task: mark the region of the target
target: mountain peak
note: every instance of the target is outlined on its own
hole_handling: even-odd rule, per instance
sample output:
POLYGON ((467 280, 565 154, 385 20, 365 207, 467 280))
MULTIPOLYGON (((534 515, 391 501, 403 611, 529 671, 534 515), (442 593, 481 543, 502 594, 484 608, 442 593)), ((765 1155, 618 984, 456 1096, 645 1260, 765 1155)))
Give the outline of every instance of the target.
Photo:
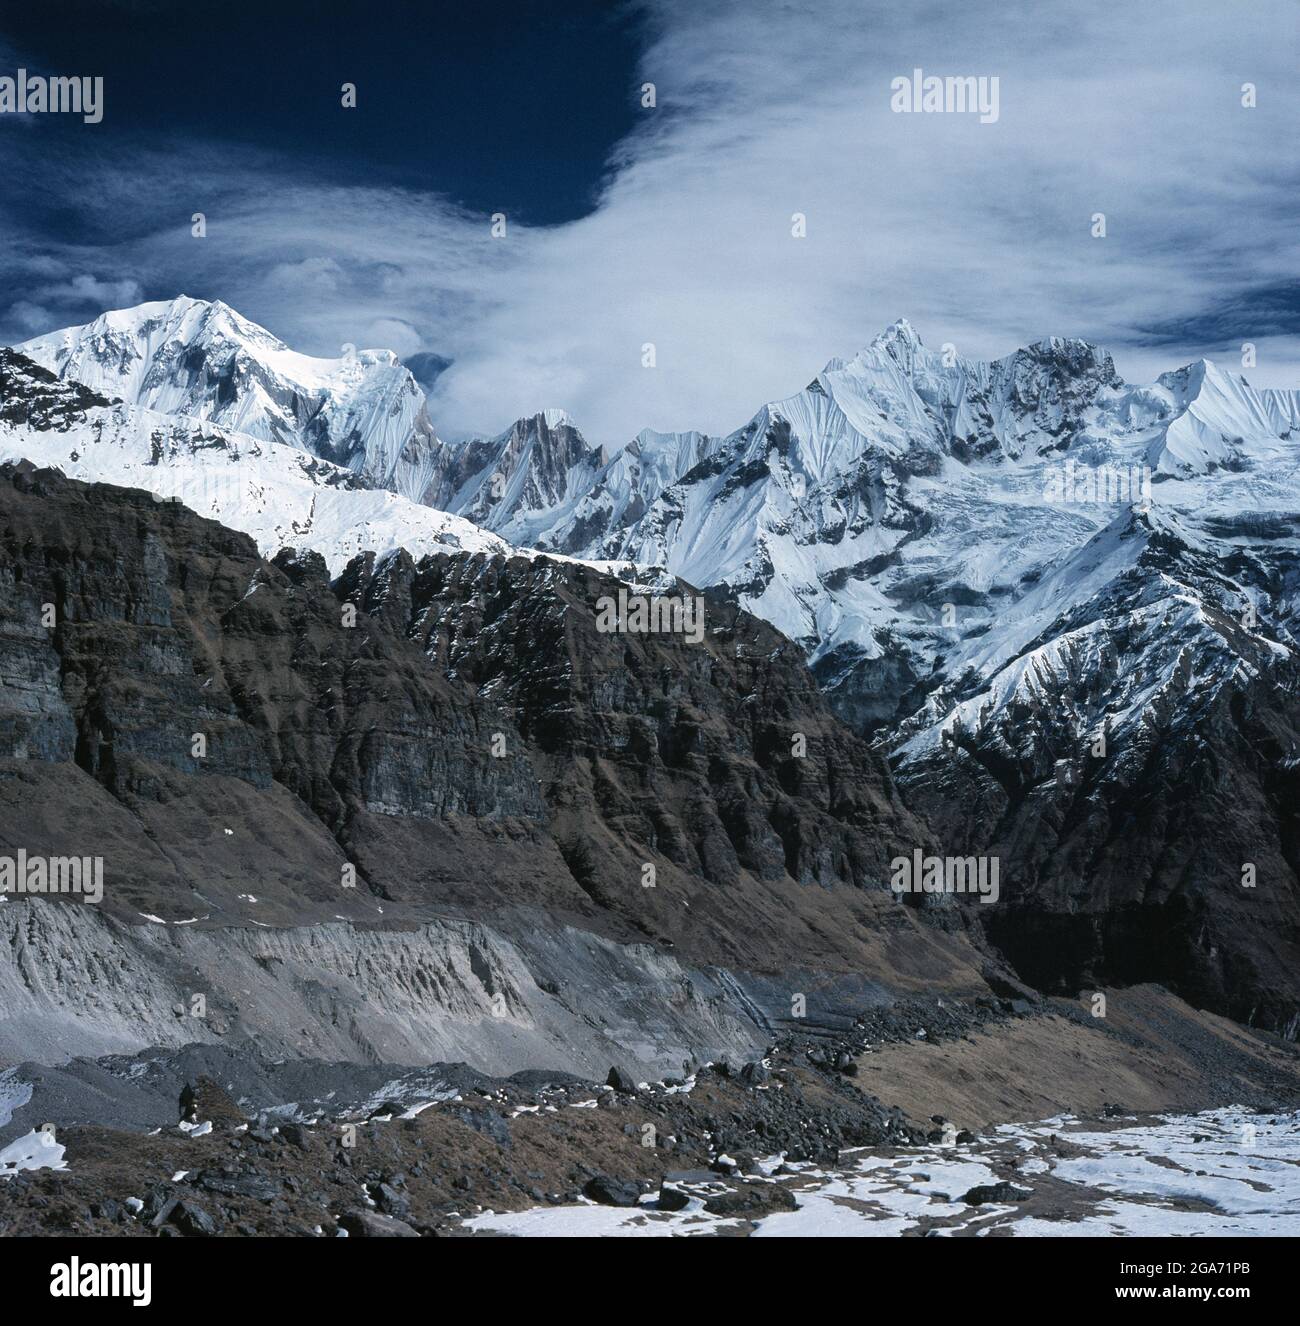
POLYGON ((1036 395, 1044 390, 1054 390, 1070 382, 1117 388, 1123 385, 1109 352, 1092 342, 1079 338, 1048 337, 1040 339, 996 362, 997 366, 1019 385, 1019 389, 1036 395))
MULTIPOLYGON (((876 359, 883 353, 905 368, 910 366, 917 353, 924 352, 924 346, 918 333, 908 320, 900 317, 880 332, 850 360, 837 355, 826 361, 821 375, 842 372, 852 364, 859 364, 876 359)), ((808 389, 821 390, 815 378, 808 389)))
POLYGON ((1215 362, 1207 358, 1202 357, 1173 370, 1163 373, 1156 379, 1157 384, 1169 390, 1180 404, 1185 404, 1194 398, 1207 381, 1212 382, 1223 377, 1215 362))
POLYGON ((873 339, 872 345, 885 346, 901 341, 917 347, 922 344, 920 336, 907 318, 901 316, 888 326, 873 339))
MULTIPOLYGON (((92 327, 97 325, 116 330, 125 330, 151 322, 166 321, 174 314, 180 317, 195 307, 206 308, 206 303, 182 294, 170 300, 150 301, 131 306, 105 311, 85 326, 92 327)), ((80 328, 63 329, 63 335, 80 330, 80 328)), ((48 335, 60 335, 57 331, 48 335)))
POLYGON ((208 335, 216 334, 260 345, 287 348, 267 330, 247 319, 223 301, 197 299, 182 293, 169 300, 148 301, 132 306, 106 311, 85 325, 65 328, 34 339, 25 344, 34 348, 56 343, 68 347, 85 338, 106 337, 120 341, 126 339, 174 341, 188 345, 208 335))
POLYGON ((514 420, 508 428, 491 438, 485 437, 468 440, 465 446, 475 442, 492 447, 510 446, 534 439, 548 446, 559 445, 566 449, 574 449, 579 452, 599 449, 587 442, 568 411, 557 407, 548 407, 514 420), (572 433, 572 438, 557 437, 561 432, 572 433))
POLYGON ((288 443, 361 474, 366 479, 420 501, 431 478, 436 439, 416 382, 392 350, 360 350, 331 360, 298 353, 220 300, 206 301, 184 295, 108 312, 85 326, 70 327, 26 342, 16 348, 46 369, 109 397, 158 411, 205 420, 260 439, 288 443))

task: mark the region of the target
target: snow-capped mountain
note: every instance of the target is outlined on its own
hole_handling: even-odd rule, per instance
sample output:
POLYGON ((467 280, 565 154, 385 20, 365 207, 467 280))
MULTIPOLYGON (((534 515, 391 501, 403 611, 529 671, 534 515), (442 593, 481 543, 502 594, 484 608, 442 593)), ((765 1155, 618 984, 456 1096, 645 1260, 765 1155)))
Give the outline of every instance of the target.
POLYGON ((1158 432, 1149 459, 1153 469, 1161 475, 1178 477, 1210 473, 1219 468, 1236 469, 1249 464, 1248 443, 1288 437, 1300 426, 1300 391, 1255 390, 1239 375, 1224 372, 1211 362, 1202 360, 1161 376, 1152 392, 1173 420, 1158 432))
POLYGON ((183 297, 105 313, 90 323, 37 337, 15 348, 61 378, 130 405, 221 426, 233 433, 295 447, 357 473, 372 486, 386 488, 417 502, 462 516, 512 542, 561 551, 585 547, 638 517, 657 493, 703 455, 709 441, 697 433, 659 434, 647 430, 613 457, 585 440, 565 411, 548 408, 494 436, 450 444, 436 437, 422 390, 390 350, 360 350, 334 361, 300 354, 225 304, 183 297))
POLYGON ((538 533, 545 533, 561 522, 563 514, 588 491, 607 460, 602 448, 589 446, 564 410, 549 409, 519 421, 494 438, 474 438, 458 445, 444 444, 427 500, 433 505, 457 513, 517 543, 531 545, 538 533))
POLYGON ((1300 931, 1300 885, 1294 865, 1300 818, 1300 392, 1264 391, 1204 360, 1140 387, 1123 383, 1106 353, 1079 340, 1045 340, 990 364, 930 353, 907 324, 897 323, 850 361, 833 361, 800 394, 768 405, 657 495, 641 517, 575 553, 660 562, 689 583, 728 586, 741 604, 803 645, 840 716, 875 733, 907 803, 920 810, 948 851, 987 854, 1005 863, 1005 901, 984 920, 992 939, 1034 983, 1073 992, 1091 980, 1165 979, 1203 1003, 1294 1035, 1294 999, 1282 991, 1300 931))
MULTIPOLYGON (((1079 340, 1050 339, 989 363, 929 352, 907 322, 898 322, 851 360, 832 360, 801 393, 763 406, 738 432, 709 444, 697 462, 648 501, 641 516, 606 526, 586 545, 569 537, 571 518, 558 525, 573 555, 658 563, 694 585, 729 585, 744 605, 801 644, 848 717, 871 725, 904 717, 963 661, 956 642, 997 628, 1058 561, 1074 553, 1131 506, 1150 501, 1197 526, 1208 506, 1255 504, 1294 468, 1290 438, 1300 419, 1300 392, 1263 391, 1205 361, 1136 388, 1121 381, 1108 353, 1079 340)), ((1288 487, 1275 498, 1284 511, 1298 496, 1288 487)))
POLYGON ((906 721, 877 740, 889 752, 905 802, 923 814, 941 840, 1005 862, 1004 905, 986 919, 987 932, 1027 980, 1065 990, 1154 979, 1174 984, 1194 1002, 1294 1037, 1297 1023, 1289 976, 1300 937, 1300 888, 1293 853, 1300 822, 1300 646, 1296 631, 1300 536, 1293 443, 1280 438, 1213 482, 1156 485, 1153 503, 1119 511, 1110 523, 1060 559, 987 626, 957 636, 941 667, 946 679, 906 721))
POLYGON ((387 489, 370 486, 360 475, 297 448, 235 431, 212 422, 116 402, 66 378, 60 378, 13 351, 0 349, 0 462, 25 460, 60 469, 71 478, 144 489, 162 500, 173 499, 210 518, 253 536, 264 556, 271 557, 284 546, 319 551, 334 575, 360 552, 389 553, 405 547, 413 556, 459 550, 509 555, 513 550, 502 539, 459 517, 423 506, 387 489))
MULTIPOLYGON (((928 350, 907 321, 896 322, 851 359, 833 359, 799 394, 768 403, 729 437, 645 431, 619 449, 590 444, 563 410, 545 410, 492 437, 448 445, 434 436, 419 389, 389 352, 364 352, 353 360, 323 361, 296 354, 224 305, 182 299, 104 315, 86 326, 38 338, 21 349, 67 381, 124 398, 127 405, 95 426, 121 453, 94 474, 106 478, 152 464, 156 436, 178 432, 180 453, 208 485, 207 438, 221 435, 256 467, 269 456, 304 501, 311 490, 313 528, 335 557, 357 544, 340 527, 319 528, 320 490, 387 507, 384 493, 340 489, 336 470, 271 450, 281 444, 343 463, 361 479, 457 515, 506 541, 599 562, 659 567, 697 586, 721 586, 804 648, 844 717, 867 728, 921 720, 941 697, 990 674, 998 641, 1040 601, 1053 572, 1133 506, 1151 503, 1195 540, 1210 509, 1231 520, 1278 482, 1277 511, 1294 506, 1290 437, 1300 423, 1300 392, 1263 391, 1203 360, 1140 387, 1122 382, 1108 353, 1081 340, 1047 339, 991 363, 928 350), (992 652, 968 657, 970 640, 984 640, 992 652)), ((275 512, 227 499, 221 507, 227 521, 271 541, 282 530, 304 543, 306 515, 293 503, 275 512)), ((429 519, 402 508, 394 528, 424 539, 429 519)), ((453 540, 468 546, 475 537, 462 528, 453 540)))
POLYGON ((35 338, 15 348, 59 376, 134 406, 210 422, 246 436, 300 448, 356 472, 371 482, 419 502, 425 498, 440 448, 419 386, 391 350, 356 350, 339 359, 320 359, 297 353, 223 303, 183 297, 105 313, 90 323, 35 338))
POLYGON ((538 546, 575 554, 586 553, 617 542, 620 532, 635 526, 663 490, 712 454, 721 441, 696 431, 665 433, 646 428, 607 461, 586 490, 570 501, 566 510, 558 511, 547 528, 537 530, 533 542, 538 546))
POLYGON ((618 535, 637 523, 661 491, 714 451, 721 441, 696 431, 664 433, 645 428, 628 444, 608 455, 606 448, 588 443, 564 410, 549 410, 522 420, 492 439, 472 439, 458 446, 444 445, 445 459, 430 491, 429 502, 472 520, 518 544, 601 559, 599 548, 616 543, 618 535))

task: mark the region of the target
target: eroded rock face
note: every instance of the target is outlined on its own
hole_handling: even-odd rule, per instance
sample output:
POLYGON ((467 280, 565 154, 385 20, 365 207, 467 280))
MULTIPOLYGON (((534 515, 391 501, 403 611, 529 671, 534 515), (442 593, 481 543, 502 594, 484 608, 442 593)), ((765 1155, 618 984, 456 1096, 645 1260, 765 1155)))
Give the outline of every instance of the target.
MULTIPOLYGON (((106 918, 161 929, 123 942, 121 969, 138 969, 144 1014, 109 1007, 78 1043, 88 1051, 197 1035, 170 1022, 188 963, 215 989, 235 973, 265 1006, 255 1018, 235 995, 215 1001, 226 1033, 273 1037, 282 1019, 319 1052, 419 1060, 421 1008, 460 1020, 438 1043, 444 1055, 480 1053, 513 1068, 575 1036, 593 1008, 631 1037, 639 1018, 671 1052, 737 1045, 790 1017, 792 995, 812 993, 817 1017, 903 989, 981 989, 982 931, 1033 985, 1072 993, 1091 983, 1162 980, 1199 1003, 1287 1033, 1295 1015, 1297 787, 1285 754, 1297 741, 1283 656, 1216 606, 1220 574, 1171 528, 1138 517, 1116 544, 1131 561, 1106 610, 1048 622, 1037 666, 942 696, 963 717, 944 738, 924 715, 893 743, 908 811, 881 756, 835 718, 795 646, 718 594, 705 595, 700 633, 601 631, 600 606, 619 586, 588 567, 556 560, 475 556, 359 558, 332 584, 319 556, 285 553, 266 563, 248 540, 171 503, 15 466, 0 482, 0 676, 0 827, 11 848, 104 856, 106 918), (1002 893, 996 907, 889 893, 890 861, 917 849, 999 857, 1002 893), (485 925, 485 934, 368 946, 312 926, 422 927, 437 916, 485 925), (285 947, 171 939, 176 926, 310 929, 285 947), (513 1045, 465 1029, 503 1014, 525 1028, 513 1045), (1092 760, 1078 738, 1111 712, 1106 758, 1092 760), (1110 702, 1130 690, 1144 697, 1124 721, 1110 702)), ((25 950, 68 971, 10 983, 32 1035, 95 965, 83 954, 107 942, 84 927, 67 944, 45 923, 28 932, 25 950)))
POLYGON ((833 718, 796 650, 770 629, 721 604, 706 607, 704 637, 607 635, 596 629, 595 601, 618 585, 584 568, 552 562, 464 557, 361 559, 332 587, 321 559, 305 553, 262 561, 250 539, 139 491, 83 485, 52 472, 10 467, 0 475, 0 841, 33 853, 102 855, 105 901, 95 909, 76 898, 13 898, 4 1041, 8 1057, 131 1049, 135 1045, 246 1036, 277 1052, 396 1060, 479 1056, 501 1068, 591 1066, 624 1043, 629 1062, 679 1064, 685 1055, 751 1052, 801 993, 818 1019, 884 998, 893 988, 983 989, 980 954, 953 913, 905 908, 886 888, 888 857, 923 840, 876 754, 833 718), (208 996, 208 1020, 186 1022, 195 989, 208 996))
POLYGON ((341 830, 351 814, 368 811, 434 818, 463 814, 482 819, 542 819, 545 810, 525 765, 480 758, 500 715, 433 671, 405 641, 367 628, 345 628, 319 557, 262 562, 249 539, 142 494, 73 484, 48 473, 12 474, 4 487, 5 668, 28 680, 7 706, 4 755, 70 757, 114 794, 150 796, 157 769, 234 777, 261 788, 276 783, 296 794, 329 828, 341 830))
MULTIPOLYGON (((707 959, 719 956, 767 971, 782 971, 796 953, 849 961, 856 942, 823 923, 833 913, 854 928, 911 932, 914 917, 888 891, 889 859, 927 841, 926 829, 901 806, 884 762, 832 715, 795 645, 717 595, 705 596, 701 637, 694 644, 683 634, 602 632, 599 606, 618 586, 587 567, 545 560, 433 557, 416 564, 400 556, 381 563, 362 558, 339 580, 336 590, 421 646, 438 667, 506 709, 526 743, 551 815, 551 830, 572 876, 596 905, 624 919, 643 935, 707 959)), ((678 584, 676 595, 695 595, 690 586, 678 584)))

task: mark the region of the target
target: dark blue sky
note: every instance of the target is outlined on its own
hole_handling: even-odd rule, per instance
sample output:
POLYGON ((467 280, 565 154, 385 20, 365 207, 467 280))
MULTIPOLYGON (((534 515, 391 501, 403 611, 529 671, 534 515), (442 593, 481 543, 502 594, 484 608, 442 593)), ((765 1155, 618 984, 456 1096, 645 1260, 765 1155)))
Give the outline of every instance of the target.
POLYGON ((1300 386, 1300 235, 1297 231, 1300 7, 1295 0, 1160 0, 1092 5, 1069 0, 339 0, 9 0, 0 11, 0 76, 29 70, 104 78, 105 122, 88 126, 72 115, 0 115, 0 345, 90 320, 105 310, 183 294, 225 301, 305 354, 336 356, 343 344, 392 348, 417 368, 442 433, 495 432, 543 407, 567 407, 592 440, 619 446, 641 428, 732 430, 764 403, 799 390, 832 356, 850 356, 896 317, 908 317, 927 344, 989 359, 1045 336, 1081 336, 1109 348, 1126 379, 1141 382, 1204 355, 1237 369, 1250 342, 1256 385, 1300 386), (919 67, 933 75, 998 81, 998 116, 897 113, 890 90, 919 67), (357 83, 358 109, 340 107, 341 83, 357 83), (508 235, 490 234, 491 213, 507 213, 508 235), (639 104, 643 81, 656 84, 655 107, 639 104), (191 235, 192 213, 207 216, 206 236, 191 235))
MULTIPOLYGON (((592 208, 611 148, 631 129, 635 113, 633 74, 640 37, 637 10, 605 0, 471 0, 450 5, 427 0, 224 0, 218 5, 194 5, 175 0, 41 0, 3 6, 0 34, 31 72, 99 74, 107 89, 105 121, 89 136, 75 120, 52 119, 41 126, 44 152, 55 139, 61 151, 128 158, 133 151, 189 141, 255 146, 278 158, 284 173, 348 184, 392 184, 435 191, 473 211, 505 210, 525 223, 548 224, 573 220, 592 208), (341 108, 340 88, 346 81, 357 84, 357 108, 341 108)), ((79 223, 75 213, 61 219, 72 228, 79 223)))

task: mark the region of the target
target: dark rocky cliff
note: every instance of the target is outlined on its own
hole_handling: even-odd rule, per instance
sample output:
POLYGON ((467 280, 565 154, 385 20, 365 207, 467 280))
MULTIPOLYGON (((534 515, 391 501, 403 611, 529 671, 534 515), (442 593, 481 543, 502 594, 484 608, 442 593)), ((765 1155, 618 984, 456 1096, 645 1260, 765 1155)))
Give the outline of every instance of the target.
POLYGON ((333 586, 314 554, 261 560, 250 539, 139 491, 85 485, 23 465, 0 475, 0 842, 6 850, 103 855, 106 899, 98 909, 70 899, 13 899, 11 1044, 57 1016, 95 1049, 161 1040, 177 990, 206 989, 220 1015, 200 1028, 173 1026, 168 1039, 254 1034, 267 1046, 419 1061, 422 1051, 477 1053, 473 1027, 485 1024, 491 1064, 519 1068, 542 1052, 584 1060, 611 1024, 646 1030, 645 1057, 755 1042, 806 992, 815 1017, 920 988, 979 993, 988 959, 955 910, 907 908, 886 890, 888 858, 926 840, 876 756, 833 718, 795 649, 769 628, 719 604, 707 610, 705 637, 600 635, 593 603, 618 585, 574 564, 466 557, 361 559, 333 586), (94 979, 90 946, 119 966, 106 1011, 68 1005, 70 987, 94 979))

